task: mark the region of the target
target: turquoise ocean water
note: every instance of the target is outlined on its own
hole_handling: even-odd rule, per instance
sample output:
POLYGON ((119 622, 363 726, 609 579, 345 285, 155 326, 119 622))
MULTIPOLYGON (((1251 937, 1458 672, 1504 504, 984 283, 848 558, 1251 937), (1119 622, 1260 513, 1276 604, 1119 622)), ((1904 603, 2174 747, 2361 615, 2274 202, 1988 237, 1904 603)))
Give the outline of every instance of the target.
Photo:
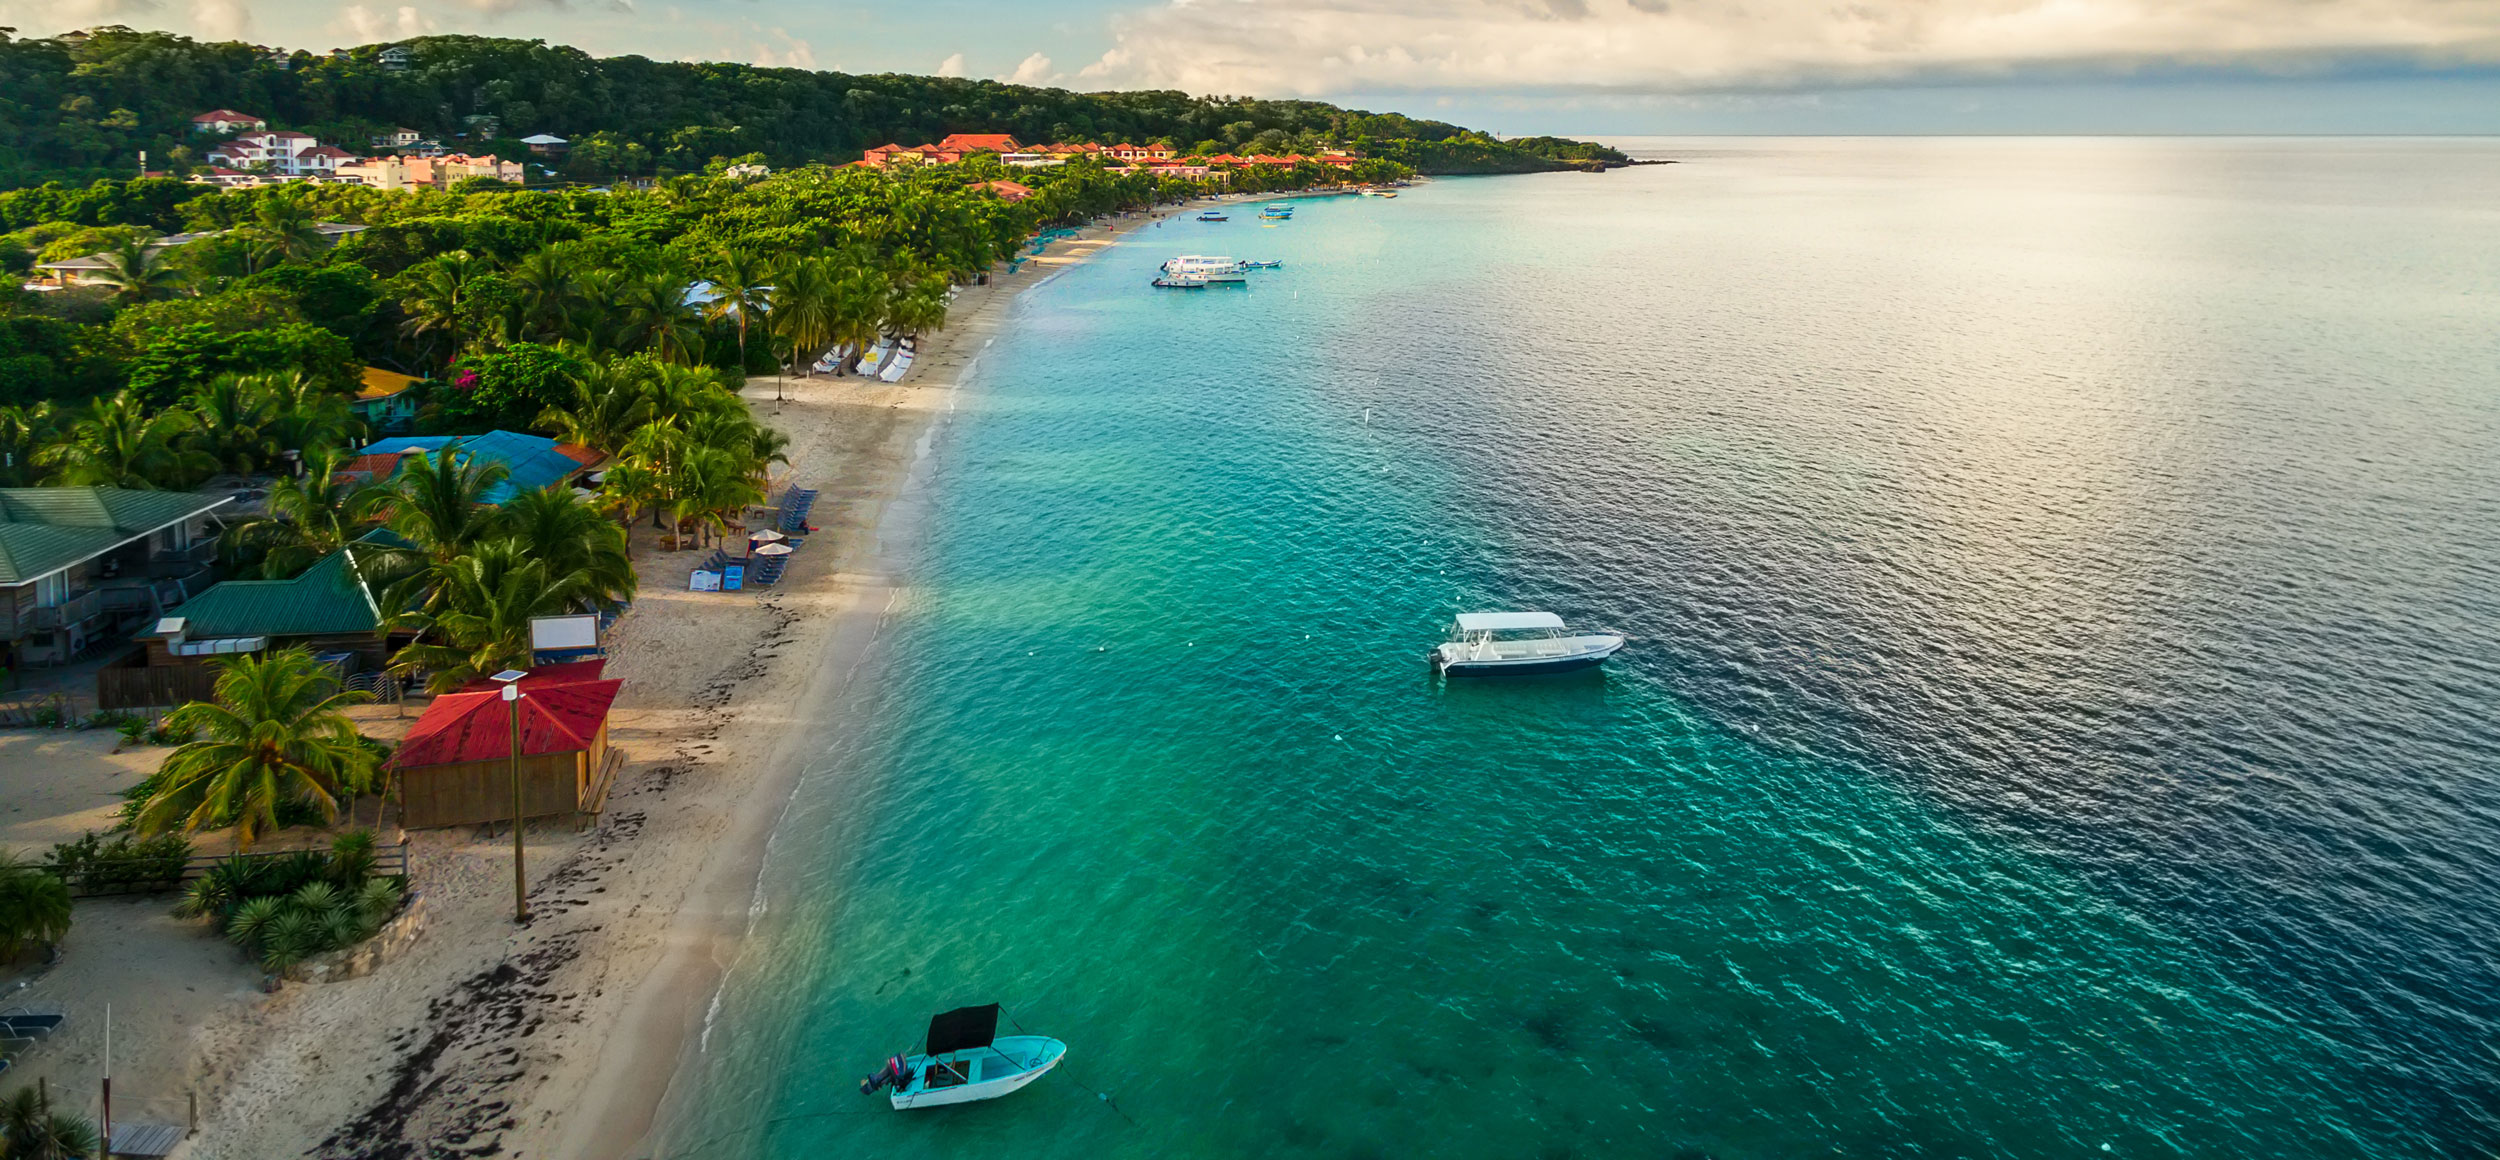
POLYGON ((913 601, 866 674, 859 725, 812 769, 775 840, 758 930, 723 994, 662 1154, 716 1157, 2350 1157, 2484 1157, 2500 1140, 2500 595, 2500 143, 2467 141, 1714 141, 1632 143, 1684 163, 1610 173, 1438 181, 1395 200, 1306 201, 1290 225, 1169 223, 1028 294, 934 446, 913 601), (988 1001, 1072 1046, 1068 1067, 1012 1099, 898 1114, 853 1087, 941 1008, 988 1001), (1421 660, 1452 612, 1542 608, 1634 638, 1602 674, 1443 686, 1421 660), (1284 259, 1245 291, 1152 292, 1152 266, 1181 252, 1284 259))

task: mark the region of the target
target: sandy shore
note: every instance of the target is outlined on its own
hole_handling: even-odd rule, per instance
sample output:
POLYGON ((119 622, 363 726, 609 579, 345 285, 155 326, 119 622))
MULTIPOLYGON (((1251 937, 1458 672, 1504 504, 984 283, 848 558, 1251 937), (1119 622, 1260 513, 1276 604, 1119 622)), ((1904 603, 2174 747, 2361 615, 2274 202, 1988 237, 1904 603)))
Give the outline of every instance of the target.
MULTIPOLYGON (((638 1156, 743 932, 766 844, 802 769, 842 723, 830 715, 902 589, 886 544, 908 530, 912 466, 959 381, 1003 323, 1012 297, 1157 216, 1140 215, 1093 228, 989 287, 968 288, 904 385, 851 379, 751 379, 745 393, 758 414, 789 434, 791 464, 780 480, 819 489, 814 532, 775 589, 729 594, 684 591, 696 552, 661 552, 647 526, 634 541, 642 594, 611 636, 609 674, 626 679, 610 738, 630 759, 596 828, 540 827, 528 839, 533 922, 511 923, 509 839, 470 829, 415 834, 412 876, 431 910, 428 930, 406 953, 365 978, 258 993, 253 972, 206 930, 162 931, 164 903, 82 903, 65 962, 31 988, 115 1005, 116 1100, 178 1124, 196 1096, 200 1129, 176 1154, 200 1160, 481 1155, 615 1159, 638 1156), (154 963, 146 940, 181 939, 189 954, 154 963), (141 1019, 150 1004, 166 1007, 164 1019, 141 1019)), ((65 1042, 50 1063, 76 1072, 88 1061, 65 1042)), ((98 811, 91 789, 63 806, 98 811)), ((51 838, 50 822, 22 838, 51 838)))

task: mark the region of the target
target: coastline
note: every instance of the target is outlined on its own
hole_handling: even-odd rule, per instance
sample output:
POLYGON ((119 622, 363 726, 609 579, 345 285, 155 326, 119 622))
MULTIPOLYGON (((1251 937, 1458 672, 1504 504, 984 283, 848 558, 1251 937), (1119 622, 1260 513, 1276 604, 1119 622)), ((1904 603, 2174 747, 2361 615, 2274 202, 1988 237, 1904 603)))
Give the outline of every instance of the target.
POLYGON ((611 733, 628 757, 605 814, 592 830, 530 833, 532 924, 511 925, 509 841, 470 830, 416 834, 415 882, 435 911, 432 928, 405 957, 364 979, 299 987, 224 1011, 191 1037, 203 1117, 180 1157, 383 1156, 448 1142, 478 1154, 611 1158, 643 1155, 751 922, 750 906, 776 828, 808 763, 847 722, 835 710, 907 584, 887 546, 917 528, 920 466, 939 418, 1020 295, 1137 229, 1210 203, 1202 200, 1091 226, 986 287, 965 287, 944 330, 926 338, 917 371, 899 385, 852 378, 750 379, 744 394, 759 417, 789 433, 791 466, 774 481, 819 489, 815 532, 779 586, 749 594, 687 593, 683 576, 697 554, 657 551, 648 527, 634 537, 642 594, 612 636, 609 674, 627 680, 611 733), (324 1065, 326 1050, 374 1067, 362 1077, 324 1065))

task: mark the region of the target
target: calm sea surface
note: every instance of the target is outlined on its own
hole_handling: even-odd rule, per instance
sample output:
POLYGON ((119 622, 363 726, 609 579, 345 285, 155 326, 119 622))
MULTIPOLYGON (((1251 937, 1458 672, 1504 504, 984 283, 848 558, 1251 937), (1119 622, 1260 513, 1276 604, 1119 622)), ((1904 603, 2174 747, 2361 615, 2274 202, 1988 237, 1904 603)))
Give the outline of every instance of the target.
POLYGON ((1684 163, 1610 173, 1438 181, 1395 199, 1306 201, 1290 225, 1169 223, 1030 294, 935 445, 914 601, 871 667, 861 721, 812 771, 775 842, 759 931, 726 991, 665 1154, 719 1157, 2486 1157, 2500 1140, 2500 141, 1711 141, 1633 143, 1684 163), (1069 1066, 1009 1100, 900 1114, 852 1086, 945 1007, 996 1000, 1025 1027, 1070 1041, 1069 1066), (1542 608, 1634 640, 1602 674, 1443 686, 1421 660, 1453 612, 1542 608), (1245 291, 1152 292, 1152 267, 1181 252, 1285 259, 1245 291))

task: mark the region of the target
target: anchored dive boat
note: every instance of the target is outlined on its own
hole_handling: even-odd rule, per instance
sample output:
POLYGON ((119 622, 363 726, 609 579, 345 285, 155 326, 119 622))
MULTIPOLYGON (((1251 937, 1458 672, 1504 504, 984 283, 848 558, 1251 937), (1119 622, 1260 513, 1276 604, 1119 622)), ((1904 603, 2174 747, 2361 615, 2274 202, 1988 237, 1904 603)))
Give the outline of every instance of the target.
POLYGON ((1546 612, 1462 613, 1455 618, 1449 639, 1435 648, 1427 657, 1437 672, 1450 676, 1512 675, 1562 672, 1598 665, 1624 645, 1624 636, 1608 633, 1570 635, 1560 617, 1546 612))
POLYGON ((890 1105, 897 1110, 974 1102, 1012 1094, 1053 1069, 1065 1058, 1067 1044, 1047 1037, 1028 1035, 996 1036, 1000 1007, 994 1004, 956 1009, 931 1018, 923 1054, 890 1057, 882 1071, 861 1081, 863 1095, 890 1087, 890 1105))

